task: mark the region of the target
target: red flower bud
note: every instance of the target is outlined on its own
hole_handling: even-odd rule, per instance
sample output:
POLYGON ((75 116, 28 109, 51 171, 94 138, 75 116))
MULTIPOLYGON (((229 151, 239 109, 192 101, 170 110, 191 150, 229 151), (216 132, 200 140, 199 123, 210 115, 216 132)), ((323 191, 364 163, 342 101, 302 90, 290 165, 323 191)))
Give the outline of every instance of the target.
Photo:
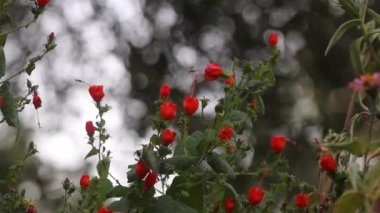
POLYGON ((82 175, 80 181, 80 185, 82 189, 84 189, 88 188, 88 187, 90 183, 90 177, 89 175, 85 173, 85 174, 82 175))
POLYGON ((256 99, 252 99, 250 102, 250 104, 252 107, 256 107, 257 103, 256 99))
POLYGON ((277 136, 272 136, 271 140, 271 144, 270 144, 273 151, 278 154, 282 152, 285 148, 285 146, 286 142, 285 144, 286 137, 281 135, 275 135, 277 136))
POLYGON ((111 213, 114 211, 111 211, 111 210, 101 206, 98 210, 98 213, 111 213))
POLYGON ((3 98, 4 97, 0 96, 0 108, 3 104, 3 98))
POLYGON ((27 208, 27 213, 37 213, 37 210, 34 204, 29 204, 27 208))
POLYGON ((187 115, 191 116, 192 115, 196 112, 199 106, 199 102, 198 99, 190 96, 186 96, 183 102, 183 107, 187 115))
POLYGON ((162 142, 164 145, 168 145, 172 143, 174 140, 176 136, 176 132, 169 129, 165 129, 164 131, 163 129, 162 136, 162 142))
POLYGON ((227 198, 224 202, 224 207, 226 212, 229 213, 233 212, 233 211, 235 207, 235 200, 231 197, 229 198, 227 198))
POLYGON ((248 199, 251 204, 251 205, 255 206, 261 203, 262 200, 265 194, 265 192, 261 189, 258 187, 251 187, 248 192, 247 197, 248 195, 248 199))
POLYGON ((64 182, 63 180, 63 188, 66 192, 69 188, 70 186, 70 180, 68 178, 65 178, 64 182))
POLYGON ((320 160, 320 168, 325 171, 329 173, 334 172, 336 168, 336 162, 334 158, 330 155, 324 155, 320 160))
POLYGON ((171 89, 170 85, 166 84, 163 84, 160 89, 160 97, 162 98, 166 98, 170 96, 171 94, 171 89))
POLYGON ((100 102, 105 95, 104 96, 103 86, 101 85, 92 85, 91 87, 90 85, 89 92, 91 96, 95 102, 100 102))
POLYGON ((35 108, 36 109, 40 108, 42 106, 42 102, 41 99, 37 93, 36 91, 33 96, 33 100, 32 102, 35 108))
POLYGON ((224 127, 220 129, 219 132, 219 138, 221 141, 225 141, 230 139, 233 136, 234 132, 232 128, 228 127, 224 127))
POLYGON ((300 208, 306 208, 308 204, 308 198, 306 194, 302 193, 298 194, 296 196, 296 206, 300 208))
POLYGON ((167 120, 171 120, 176 118, 176 114, 177 106, 175 103, 171 102, 166 102, 162 104, 160 108, 160 115, 163 119, 167 120))
POLYGON ((149 172, 144 181, 145 184, 144 193, 148 192, 155 184, 157 181, 157 174, 155 172, 151 171, 152 172, 149 172))
POLYGON ((221 76, 223 72, 223 70, 220 66, 219 64, 208 64, 208 65, 205 70, 205 79, 209 81, 215 80, 221 76))
POLYGON ((47 5, 48 3, 49 5, 50 0, 37 0, 37 2, 36 2, 39 7, 43 7, 47 5))
POLYGON ((140 179, 141 180, 148 174, 149 170, 148 166, 147 166, 143 160, 139 160, 135 166, 135 171, 137 175, 140 179))
POLYGON ((232 75, 230 76, 225 80, 225 84, 228 85, 233 85, 235 81, 235 77, 236 76, 232 75))
POLYGON ((92 122, 93 121, 87 121, 85 127, 86 131, 88 136, 91 137, 93 136, 95 132, 95 128, 92 122))
POLYGON ((271 33, 268 40, 269 44, 274 47, 277 46, 278 40, 278 34, 274 32, 275 33, 271 33))

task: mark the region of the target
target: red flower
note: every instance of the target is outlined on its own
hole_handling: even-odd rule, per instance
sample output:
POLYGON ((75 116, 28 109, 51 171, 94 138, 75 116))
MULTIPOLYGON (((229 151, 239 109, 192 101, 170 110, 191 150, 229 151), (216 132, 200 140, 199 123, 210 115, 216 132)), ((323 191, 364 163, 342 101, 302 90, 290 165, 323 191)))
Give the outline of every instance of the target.
POLYGON ((251 204, 251 205, 255 206, 261 203, 262 200, 265 194, 265 192, 261 189, 258 187, 251 187, 248 192, 248 199, 251 204))
POLYGON ((149 172, 144 181, 145 184, 144 193, 148 192, 155 184, 157 181, 157 174, 155 172, 151 171, 152 172, 149 172))
POLYGON ((225 81, 226 86, 227 85, 231 85, 234 84, 235 80, 235 76, 233 75, 229 76, 225 81))
POLYGON ((91 137, 93 136, 95 132, 95 128, 92 122, 93 121, 87 121, 85 127, 86 131, 88 136, 91 137))
POLYGON ((176 118, 176 113, 177 105, 175 103, 171 102, 166 102, 162 104, 160 108, 160 115, 163 119, 167 120, 171 120, 176 118))
POLYGON ((307 207, 308 203, 308 198, 306 194, 302 193, 298 194, 296 196, 296 206, 300 208, 304 208, 307 207))
POLYGON ((219 132, 219 138, 221 141, 225 141, 230 139, 233 136, 234 132, 232 128, 228 127, 224 127, 220 129, 219 132))
POLYGON ((278 34, 274 32, 275 33, 271 33, 268 40, 269 44, 274 47, 277 46, 278 40, 278 34))
POLYGON ((223 72, 223 70, 220 66, 219 64, 211 64, 213 63, 209 64, 208 65, 205 70, 205 79, 209 81, 215 80, 221 76, 223 72))
POLYGON ((176 132, 169 129, 165 129, 164 131, 163 129, 162 136, 162 142, 164 145, 168 145, 172 143, 174 140, 176 136, 176 132))
POLYGON ((49 5, 50 0, 37 0, 37 4, 39 7, 43 7, 47 5, 48 3, 49 5))
POLYGON ((0 96, 0 108, 3 104, 3 98, 4 97, 0 96))
POLYGON ((224 202, 224 207, 226 212, 229 213, 233 212, 233 211, 235 207, 235 200, 231 197, 227 198, 224 202))
POLYGON ((101 85, 92 85, 91 87, 90 85, 89 92, 94 101, 99 102, 100 102, 105 95, 103 90, 103 86, 101 85))
POLYGON ((141 180, 148 174, 149 170, 148 166, 147 166, 143 160, 139 160, 135 166, 135 171, 137 175, 140 179, 141 180))
POLYGON ((330 155, 324 155, 320 160, 320 168, 325 171, 329 173, 334 172, 336 168, 336 162, 334 158, 330 155))
POLYGON ((163 84, 160 89, 160 97, 162 98, 166 98, 170 96, 171 94, 171 89, 170 85, 166 84, 163 84))
POLYGON ((37 213, 37 210, 34 204, 29 204, 27 208, 27 213, 37 213))
POLYGON ((271 141, 271 147, 274 152, 277 153, 277 154, 282 152, 285 148, 285 143, 286 137, 281 135, 275 135, 277 136, 272 136, 271 141))
POLYGON ((252 107, 256 107, 257 103, 256 99, 252 99, 250 102, 250 104, 252 107))
POLYGON ((40 108, 42 106, 42 102, 41 99, 37 93, 38 92, 34 92, 33 99, 33 101, 32 102, 35 108, 36 109, 40 108))
POLYGON ((199 102, 198 99, 191 96, 186 96, 183 102, 183 107, 187 115, 191 116, 192 115, 196 112, 199 106, 199 102))
POLYGON ((85 173, 85 174, 82 175, 80 181, 80 185, 82 189, 84 189, 88 188, 88 187, 90 183, 90 177, 89 175, 85 173))
POLYGON ((112 213, 112 211, 111 210, 104 207, 100 207, 98 210, 98 213, 112 213))

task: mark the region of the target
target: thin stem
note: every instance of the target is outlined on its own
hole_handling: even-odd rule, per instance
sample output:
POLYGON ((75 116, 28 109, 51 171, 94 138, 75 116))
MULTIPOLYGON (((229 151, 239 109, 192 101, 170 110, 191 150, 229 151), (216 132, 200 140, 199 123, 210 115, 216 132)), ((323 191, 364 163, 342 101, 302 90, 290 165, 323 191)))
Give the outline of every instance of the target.
MULTIPOLYGON (((368 143, 371 143, 373 133, 373 129, 375 118, 375 114, 376 108, 375 103, 376 105, 376 99, 377 98, 373 99, 371 104, 370 121, 369 128, 368 139, 368 143)), ((367 160, 369 151, 368 152, 368 148, 364 156, 363 161, 364 166, 363 171, 366 172, 368 168, 368 164, 367 160)))
POLYGON ((33 18, 32 20, 25 24, 17 26, 17 27, 13 29, 0 34, 0 37, 4 36, 17 31, 23 28, 27 28, 33 23, 37 20, 37 17, 33 18))
POLYGON ((118 179, 116 179, 110 172, 108 173, 111 178, 120 186, 122 186, 118 179))

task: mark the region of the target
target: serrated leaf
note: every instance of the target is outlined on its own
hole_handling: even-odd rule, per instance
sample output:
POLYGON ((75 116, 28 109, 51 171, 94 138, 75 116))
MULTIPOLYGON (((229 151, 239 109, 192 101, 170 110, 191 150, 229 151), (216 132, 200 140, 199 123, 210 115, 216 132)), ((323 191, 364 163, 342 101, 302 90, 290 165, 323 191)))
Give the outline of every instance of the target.
POLYGON ((338 199, 333 208, 333 213, 356 213, 363 205, 364 198, 359 192, 351 190, 352 191, 347 191, 338 199))
POLYGON ((129 204, 130 206, 128 198, 123 197, 123 198, 120 199, 120 200, 112 202, 112 203, 107 206, 107 208, 113 211, 115 211, 125 213, 129 211, 129 206, 128 208, 129 204))
POLYGON ((361 45, 363 38, 363 37, 356 39, 355 41, 351 43, 350 48, 350 56, 352 65, 355 71, 356 72, 363 71, 363 66, 361 60, 361 45))
POLYGON ((165 212, 166 213, 197 213, 197 211, 196 210, 191 208, 185 204, 179 201, 173 200, 170 196, 166 195, 163 195, 158 198, 155 204, 152 208, 148 210, 148 212, 153 213, 161 213, 165 212))
POLYGON ((108 176, 110 164, 110 160, 109 158, 106 158, 102 159, 102 160, 98 162, 97 166, 97 170, 100 178, 107 178, 108 176))
POLYGON ((3 98, 3 104, 1 107, 1 111, 4 117, 4 118, 8 125, 16 128, 19 129, 19 123, 18 116, 18 112, 16 107, 16 103, 12 95, 9 90, 10 88, 10 84, 9 82, 5 82, 1 85, 0 90, 0 96, 4 97, 3 98))
POLYGON ((179 155, 178 155, 162 160, 161 163, 164 164, 171 165, 176 170, 185 170, 189 168, 193 165, 198 161, 199 157, 191 156, 179 155))
POLYGON ((228 177, 233 178, 235 177, 233 169, 231 167, 226 160, 219 155, 215 153, 212 153, 207 156, 207 162, 215 172, 227 174, 228 177))
POLYGON ((106 198, 124 197, 127 196, 129 189, 129 188, 124 186, 118 185, 114 187, 109 191, 108 191, 106 196, 108 197, 106 198))
POLYGON ((0 78, 4 76, 5 74, 6 64, 6 60, 3 46, 0 46, 0 78))
POLYGON ((158 173, 159 165, 160 167, 160 162, 158 157, 156 153, 152 150, 145 148, 144 147, 142 158, 146 164, 147 164, 150 169, 157 173, 158 173))
POLYGON ((361 20, 359 19, 354 19, 346 22, 339 26, 338 28, 331 38, 325 52, 325 57, 338 40, 343 36, 346 31, 353 27, 357 26, 361 24, 361 20))
POLYGON ((99 149, 98 149, 94 147, 93 147, 85 157, 85 160, 90 157, 98 154, 99 153, 99 149))

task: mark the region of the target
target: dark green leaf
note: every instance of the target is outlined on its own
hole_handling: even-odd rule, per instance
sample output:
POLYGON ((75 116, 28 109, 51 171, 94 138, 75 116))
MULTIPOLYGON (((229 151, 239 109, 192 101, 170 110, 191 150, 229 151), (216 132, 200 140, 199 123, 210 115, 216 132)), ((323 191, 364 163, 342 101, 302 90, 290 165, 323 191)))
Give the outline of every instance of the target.
POLYGON ((329 43, 326 49, 325 54, 326 56, 330 50, 335 44, 344 34, 347 30, 353 27, 357 26, 361 24, 361 20, 359 19, 354 19, 346 22, 339 26, 339 27, 336 32, 335 32, 331 38, 329 43))
POLYGON ((87 159, 87 158, 98 154, 99 153, 99 149, 98 149, 94 147, 93 147, 86 156, 85 159, 87 159))
POLYGON ((347 191, 338 199, 333 208, 333 213, 356 213, 363 205, 364 198, 359 192, 353 191, 347 191))
POLYGON ((167 191, 167 195, 168 195, 177 200, 182 202, 188 206, 192 208, 197 209, 201 213, 204 208, 204 198, 203 185, 203 181, 199 178, 188 179, 187 177, 181 176, 177 176, 173 181, 171 186, 167 191))
POLYGON ((1 111, 3 115, 5 120, 9 126, 16 127, 18 130, 19 128, 18 112, 17 110, 15 101, 12 95, 9 90, 10 88, 10 84, 9 82, 5 82, 1 85, 0 90, 0 96, 4 97, 3 98, 3 104, 1 107, 1 111))
POLYGON ((377 24, 380 25, 380 15, 373 10, 369 8, 367 10, 370 15, 377 24))
POLYGON ((342 5, 343 9, 350 13, 352 16, 356 17, 360 16, 359 15, 356 8, 353 3, 352 0, 339 0, 339 3, 342 5))
POLYGON ((171 166, 174 167, 175 170, 185 170, 189 168, 193 165, 198 161, 199 157, 192 156, 178 155, 177 155, 170 158, 165 159, 161 161, 162 164, 166 164, 171 166))
POLYGON ((219 155, 215 153, 212 153, 207 156, 207 162, 212 168, 215 172, 219 173, 223 173, 228 175, 228 177, 233 178, 235 177, 234 172, 233 170, 226 160, 219 155))
POLYGON ((148 212, 153 213, 197 213, 197 211, 196 210, 191 208, 185 204, 179 201, 173 200, 170 196, 166 195, 162 195, 164 196, 159 197, 155 204, 152 208, 148 210, 148 212))
POLYGON ((124 197, 117 201, 115 201, 108 205, 107 208, 113 211, 117 211, 123 213, 127 213, 129 209, 128 205, 129 206, 130 205, 129 202, 128 198, 126 198, 124 197))
POLYGON ((362 21, 365 21, 365 17, 367 9, 368 4, 368 0, 362 0, 361 3, 359 10, 359 16, 362 21))
POLYGON ((370 143, 357 140, 355 140, 351 142, 334 143, 324 144, 322 145, 333 151, 346 151, 358 156, 361 156, 367 152, 368 150, 373 149, 378 145, 374 144, 370 144, 370 143))
POLYGON ((355 72, 360 73, 358 72, 363 71, 363 68, 361 60, 361 45, 363 38, 363 37, 356 39, 355 41, 351 43, 350 48, 350 54, 351 62, 355 72))
POLYGON ((241 123, 242 123, 247 127, 251 128, 253 125, 250 118, 249 117, 246 113, 241 111, 235 110, 234 109, 228 117, 227 115, 227 119, 234 123, 234 124, 241 123))
POLYGON ((159 158, 158 158, 156 153, 152 150, 145 148, 144 147, 142 158, 146 164, 147 164, 150 169, 157 173, 158 173, 159 165, 160 165, 159 158))
POLYGON ((123 197, 127 196, 129 189, 129 188, 124 186, 118 185, 114 187, 109 191, 107 193, 107 198, 123 197))
POLYGON ((0 78, 4 76, 5 74, 6 64, 6 60, 3 46, 0 46, 0 78))
POLYGON ((108 176, 110 164, 110 160, 109 158, 106 158, 102 159, 102 160, 98 162, 97 166, 97 170, 100 178, 107 178, 108 176))
POLYGON ((240 201, 239 195, 233 186, 226 182, 223 182, 223 186, 225 187, 225 192, 224 199, 222 200, 228 199, 226 198, 232 197, 234 198, 236 203, 235 202, 236 207, 234 208, 239 209, 243 208, 242 207, 242 205, 240 201))

